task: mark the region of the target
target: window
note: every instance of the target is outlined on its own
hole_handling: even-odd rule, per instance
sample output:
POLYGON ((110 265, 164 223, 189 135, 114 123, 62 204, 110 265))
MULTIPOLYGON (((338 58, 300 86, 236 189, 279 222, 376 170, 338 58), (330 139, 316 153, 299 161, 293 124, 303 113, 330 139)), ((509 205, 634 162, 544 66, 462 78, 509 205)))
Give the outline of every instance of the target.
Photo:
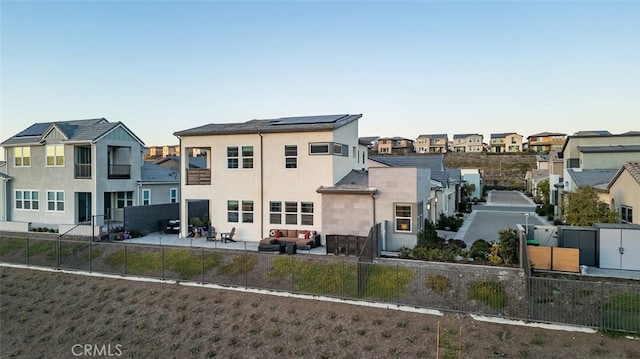
POLYGON ((633 223, 633 217, 632 208, 627 206, 623 206, 625 205, 621 206, 621 222, 626 223, 633 223))
POLYGON ((329 144, 327 143, 314 143, 310 144, 310 154, 329 154, 329 144))
POLYGON ((253 168, 253 157, 254 153, 253 150, 253 146, 242 146, 242 157, 243 168, 253 168))
POLYGON ((333 145, 333 153, 339 155, 343 155, 343 151, 347 151, 347 147, 342 145, 343 144, 335 143, 333 145))
POLYGON ((59 211, 63 212, 64 210, 64 192, 62 191, 47 191, 47 209, 50 211, 59 211))
POLYGON ((395 216, 395 230, 398 232, 411 232, 412 230, 411 215, 412 217, 412 208, 410 204, 395 204, 394 212, 395 216))
POLYGON ((297 168, 297 145, 285 145, 285 168, 297 168))
POLYGON ((144 189, 143 192, 143 205, 149 205, 150 203, 151 192, 150 189, 144 189))
POLYGON ((296 225, 297 223, 297 214, 298 210, 297 206, 297 202, 285 202, 285 223, 288 224, 296 225))
POLYGON ((270 224, 281 224, 282 222, 282 205, 280 201, 270 201, 270 224))
POLYGON ((331 154, 341 156, 348 156, 348 146, 343 144, 332 142, 321 142, 317 143, 309 143, 309 154, 314 155, 331 154))
POLYGON ((64 145, 50 145, 46 147, 46 161, 47 166, 64 166, 64 145))
POLYGON ((123 208, 127 206, 133 206, 133 194, 132 190, 127 192, 117 192, 116 195, 116 208, 123 208))
POLYGON ((314 203, 312 202, 301 202, 301 225, 313 225, 314 220, 313 216, 314 210, 314 203))
POLYGON ((230 222, 237 223, 239 220, 239 202, 236 200, 228 200, 227 203, 227 221, 230 222))
POLYGON ((177 203, 177 188, 171 188, 170 191, 170 203, 177 203))
POLYGON ((15 208, 22 210, 39 210, 39 191, 23 190, 17 190, 15 193, 15 208))
POLYGON ((30 147, 16 147, 14 150, 15 157, 14 160, 14 165, 17 167, 25 167, 30 166, 30 147))
POLYGON ((242 222, 245 223, 253 223, 253 213, 254 209, 253 205, 253 201, 242 201, 242 222))
POLYGON ((230 146, 232 147, 227 147, 227 165, 229 169, 239 168, 238 167, 238 155, 239 155, 237 146, 230 146))

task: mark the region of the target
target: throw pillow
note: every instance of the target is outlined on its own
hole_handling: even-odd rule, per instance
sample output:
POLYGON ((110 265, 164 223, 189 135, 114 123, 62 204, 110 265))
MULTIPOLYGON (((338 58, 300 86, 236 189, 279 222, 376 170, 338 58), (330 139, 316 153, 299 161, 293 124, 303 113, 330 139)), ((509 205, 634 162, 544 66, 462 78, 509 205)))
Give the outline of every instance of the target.
POLYGON ((274 236, 276 237, 274 238, 278 238, 282 237, 282 232, 280 230, 276 230, 274 236))
POLYGON ((310 233, 309 231, 305 231, 305 239, 309 239, 310 237, 310 233))
POLYGON ((276 233, 276 230, 273 230, 273 229, 269 231, 269 236, 271 237, 275 237, 276 233))
POLYGON ((298 239, 307 239, 304 233, 300 233, 299 235, 298 233, 298 239))

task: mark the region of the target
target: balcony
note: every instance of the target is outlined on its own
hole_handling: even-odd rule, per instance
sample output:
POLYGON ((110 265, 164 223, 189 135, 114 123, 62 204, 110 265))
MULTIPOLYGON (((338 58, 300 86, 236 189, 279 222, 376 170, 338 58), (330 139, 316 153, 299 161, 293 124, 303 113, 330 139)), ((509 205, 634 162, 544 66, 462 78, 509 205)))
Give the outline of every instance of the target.
POLYGON ((108 179, 130 179, 131 177, 131 165, 109 165, 108 168, 108 179))
POLYGON ((209 169, 191 168, 186 170, 186 185, 211 185, 211 170, 209 169))
POLYGON ((76 162, 74 171, 74 175, 76 179, 90 179, 92 175, 91 168, 92 165, 90 163, 88 164, 77 164, 76 162))

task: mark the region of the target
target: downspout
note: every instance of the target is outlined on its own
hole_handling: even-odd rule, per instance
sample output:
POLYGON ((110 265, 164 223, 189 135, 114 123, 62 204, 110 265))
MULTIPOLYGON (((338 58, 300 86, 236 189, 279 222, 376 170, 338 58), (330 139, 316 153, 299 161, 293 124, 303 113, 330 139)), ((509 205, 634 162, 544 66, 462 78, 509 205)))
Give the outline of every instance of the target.
POLYGON ((263 192, 264 184, 264 175, 263 166, 264 162, 263 159, 263 135, 259 131, 258 134, 260 137, 260 208, 260 238, 262 238, 264 234, 264 196, 263 192))

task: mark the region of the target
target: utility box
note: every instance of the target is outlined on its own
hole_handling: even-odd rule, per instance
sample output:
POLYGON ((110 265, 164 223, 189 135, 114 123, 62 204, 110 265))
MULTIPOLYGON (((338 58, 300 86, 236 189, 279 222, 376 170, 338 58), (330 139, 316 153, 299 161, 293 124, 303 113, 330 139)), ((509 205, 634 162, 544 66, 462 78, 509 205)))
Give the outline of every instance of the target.
POLYGON ((637 260, 640 258, 640 225, 630 224, 594 224, 593 226, 598 229, 599 254, 599 268, 630 270, 640 270, 640 261, 637 260))

